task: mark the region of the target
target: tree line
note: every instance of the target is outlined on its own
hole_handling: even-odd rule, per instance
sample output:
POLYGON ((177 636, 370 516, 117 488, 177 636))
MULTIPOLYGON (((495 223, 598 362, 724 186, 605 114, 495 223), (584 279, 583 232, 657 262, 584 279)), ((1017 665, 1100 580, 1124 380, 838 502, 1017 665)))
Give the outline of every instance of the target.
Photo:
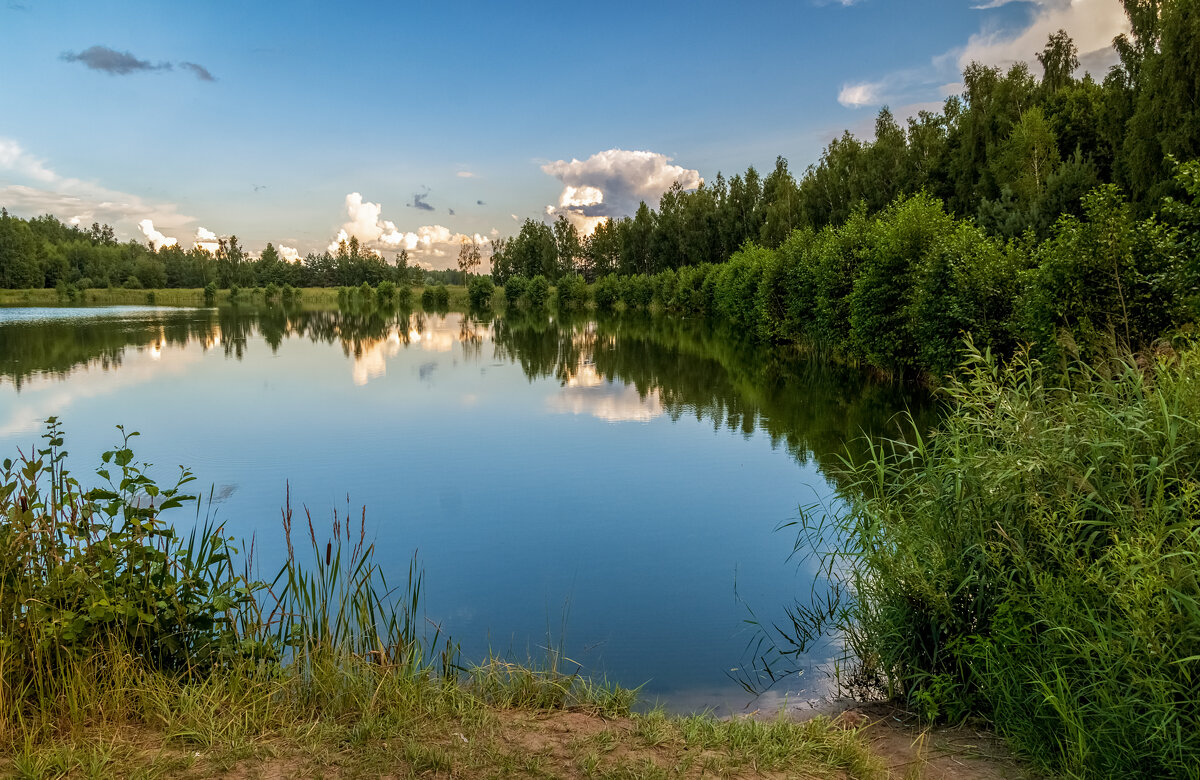
POLYGON ((691 192, 673 186, 655 209, 642 202, 633 216, 605 222, 586 238, 563 216, 551 225, 528 219, 515 237, 496 242, 492 274, 499 285, 512 276, 557 278, 578 272, 590 282, 608 274, 648 274, 700 264, 724 262, 749 241, 771 249, 781 246, 795 230, 844 224, 860 209, 869 215, 881 212, 902 197, 925 193, 943 203, 946 212, 971 220, 988 235, 1002 239, 1047 238, 1061 215, 1083 216, 1083 196, 1102 184, 1117 185, 1138 218, 1150 215, 1165 198, 1183 194, 1173 175, 1173 162, 1200 158, 1200 9, 1196 0, 1123 0, 1132 30, 1114 41, 1119 61, 1102 80, 1074 76, 1079 64, 1077 46, 1063 30, 1051 35, 1037 58, 1040 78, 1023 62, 1004 70, 975 63, 963 70, 964 92, 946 100, 941 112, 923 111, 902 126, 887 107, 878 112, 874 140, 864 141, 847 132, 832 141, 797 181, 782 156, 765 178, 753 167, 729 179, 720 174, 691 192))
POLYGON ((336 250, 310 254, 297 262, 287 260, 271 242, 256 256, 246 250, 235 236, 217 239, 215 252, 197 246, 187 251, 176 245, 158 248, 132 241, 119 243, 111 226, 94 223, 89 229, 66 224, 49 214, 25 220, 0 207, 0 288, 72 287, 78 289, 118 287, 137 288, 203 288, 211 284, 220 288, 245 287, 328 287, 376 285, 386 281, 401 285, 426 282, 461 283, 465 275, 460 271, 427 271, 411 263, 407 251, 402 251, 390 262, 361 244, 355 236, 340 243, 336 250))

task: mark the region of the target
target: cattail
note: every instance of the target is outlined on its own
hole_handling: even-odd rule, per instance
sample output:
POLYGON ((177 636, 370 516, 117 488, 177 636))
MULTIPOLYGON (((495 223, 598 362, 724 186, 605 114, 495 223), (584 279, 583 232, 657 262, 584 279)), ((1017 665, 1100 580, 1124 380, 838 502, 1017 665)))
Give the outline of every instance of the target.
POLYGON ((325 561, 327 566, 331 563, 331 557, 332 545, 331 541, 327 541, 325 561))

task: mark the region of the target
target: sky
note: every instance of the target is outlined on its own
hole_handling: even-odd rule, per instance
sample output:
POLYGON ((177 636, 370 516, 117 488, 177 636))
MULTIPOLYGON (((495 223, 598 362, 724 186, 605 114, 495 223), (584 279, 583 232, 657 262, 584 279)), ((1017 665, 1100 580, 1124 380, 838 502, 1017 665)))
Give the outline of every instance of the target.
POLYGON ((1001 65, 1034 60, 1050 33, 1062 27, 1077 41, 1084 67, 1101 76, 1113 60, 1110 40, 1128 28, 1118 0, 794 0, 787 2, 522 3, 139 2, 0 0, 0 205, 25 218, 48 212, 66 221, 111 223, 121 239, 213 247, 216 236, 234 235, 253 252, 272 242, 292 258, 319 251, 352 234, 389 258, 402 248, 430 267, 452 267, 463 236, 485 241, 517 232, 522 221, 566 215, 587 231, 600 217, 629 215, 643 198, 652 204, 675 179, 687 186, 754 166, 766 174, 781 154, 799 175, 844 128, 869 139, 877 111, 886 104, 901 119, 961 91, 961 67, 972 61, 1001 65))

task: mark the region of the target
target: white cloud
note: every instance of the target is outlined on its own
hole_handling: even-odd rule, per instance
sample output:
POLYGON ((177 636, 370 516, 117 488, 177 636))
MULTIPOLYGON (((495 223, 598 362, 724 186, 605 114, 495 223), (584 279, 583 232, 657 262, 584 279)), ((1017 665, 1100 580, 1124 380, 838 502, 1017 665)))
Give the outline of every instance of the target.
POLYGON ((461 244, 464 239, 483 245, 490 242, 490 238, 479 234, 469 235, 455 232, 443 225, 425 225, 409 231, 400 230, 393 221, 381 219, 382 205, 364 200, 360 193, 354 192, 347 195, 345 201, 348 219, 339 230, 337 235, 328 247, 328 251, 336 252, 340 242, 356 237, 362 246, 369 250, 378 252, 407 250, 418 263, 423 262, 430 267, 453 267, 461 244))
POLYGON ((543 164, 542 171, 559 179, 564 186, 558 204, 546 207, 546 214, 552 218, 565 214, 583 233, 591 233, 597 224, 609 218, 632 215, 642 201, 656 208, 662 195, 676 180, 687 190, 697 189, 703 181, 698 171, 671 164, 672 158, 655 152, 611 149, 593 155, 585 160, 560 160, 543 164))
POLYGON ((476 176, 473 172, 465 170, 456 172, 456 176, 460 178, 473 178, 476 176))
POLYGON ((45 183, 53 183, 57 178, 56 174, 44 166, 42 161, 25 152, 15 140, 0 137, 0 169, 6 169, 45 183))
MULTIPOLYGON (((960 68, 972 62, 1004 66, 1020 61, 1036 63, 1036 54, 1043 50, 1050 35, 1060 29, 1065 30, 1077 45, 1081 60, 1087 68, 1101 71, 1116 60, 1112 50, 1112 41, 1118 34, 1129 32, 1129 25, 1120 0, 1026 0, 1031 7, 1028 21, 1018 30, 985 30, 972 35, 956 59, 960 68)), ((993 8, 1007 3, 994 0, 977 8, 993 8)))
POLYGON ((50 213, 74 225, 102 222, 108 223, 128 234, 138 228, 141 220, 147 220, 166 229, 175 230, 194 222, 194 218, 178 214, 175 204, 147 202, 139 196, 109 189, 96 183, 60 175, 27 151, 16 140, 0 137, 0 169, 11 182, 0 186, 0 202, 13 211, 31 216, 50 213))
POLYGON ((147 218, 140 221, 138 227, 156 251, 166 247, 179 245, 176 238, 166 236, 155 228, 152 220, 147 218))
POLYGON ((843 106, 855 108, 878 103, 882 87, 882 83, 861 83, 857 84, 847 84, 842 87, 837 98, 839 103, 843 106))
POLYGON ((215 254, 219 248, 218 237, 214 232, 201 226, 197 228, 195 237, 193 243, 193 248, 199 248, 211 254, 215 254))
POLYGON ((287 262, 294 263, 299 263, 302 259, 297 249, 297 248, 280 245, 277 250, 281 258, 287 262))

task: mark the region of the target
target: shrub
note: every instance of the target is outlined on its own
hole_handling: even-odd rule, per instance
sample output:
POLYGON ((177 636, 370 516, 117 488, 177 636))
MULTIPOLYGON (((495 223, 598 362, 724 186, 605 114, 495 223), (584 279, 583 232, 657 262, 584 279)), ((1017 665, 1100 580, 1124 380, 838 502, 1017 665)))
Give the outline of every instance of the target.
POLYGON ((544 307, 549 297, 550 290, 550 286, 546 278, 539 274, 530 279, 525 291, 525 296, 530 306, 536 309, 544 307))
POLYGON ((621 298, 626 307, 633 309, 649 307, 653 297, 653 287, 649 277, 643 274, 636 274, 623 277, 622 281, 621 298))
POLYGON ((597 280, 592 289, 592 297, 598 310, 603 311, 612 311, 620 299, 620 282, 618 278, 611 275, 606 275, 597 280))
POLYGON ((446 285, 442 284, 438 284, 433 288, 434 302, 440 308, 446 308, 449 304, 449 291, 446 285))
POLYGON ((254 649, 242 642, 234 615, 253 604, 256 587, 227 567, 231 550, 219 528, 204 524, 185 538, 176 535, 160 518, 161 513, 195 500, 183 492, 193 475, 183 468, 172 486, 160 488, 142 463, 135 461, 129 441, 138 434, 122 432, 123 441, 102 456, 103 466, 96 471, 100 487, 85 490, 66 468, 63 436, 56 418, 50 418, 44 446, 35 456, 3 461, 0 483, 0 577, 0 635, 6 639, 0 646, 0 675, 24 685, 60 665, 108 650, 130 653, 160 669, 201 673, 254 649))
POLYGON ((206 306, 211 306, 215 305, 217 293, 218 291, 216 283, 210 281, 204 288, 204 302, 206 306))
POLYGON ((424 309, 431 310, 435 307, 436 303, 434 290, 431 286, 427 286, 422 290, 421 299, 421 304, 424 309))
POLYGON ((231 283, 229 290, 229 299, 231 302, 235 302, 239 299, 241 292, 241 288, 235 283, 231 283))
POLYGON ((279 287, 273 282, 269 282, 264 289, 264 299, 268 301, 272 301, 279 297, 280 293, 279 287))
POLYGON ((1177 303, 1167 229, 1152 220, 1136 221, 1116 186, 1108 185, 1096 189, 1083 199, 1084 219, 1066 216, 1055 225, 1052 237, 1036 249, 1036 266, 1026 274, 1017 313, 1024 337, 1035 344, 1035 354, 1048 364, 1059 365, 1074 352, 1089 361, 1108 356, 1114 341, 1133 351, 1149 345, 1170 323, 1177 303))
POLYGON ((378 284, 376 291, 376 295, 381 303, 389 303, 394 300, 396 293, 396 286, 391 280, 386 280, 378 284))
POLYGON ((705 280, 713 271, 714 267, 710 263, 696 266, 686 266, 679 269, 678 274, 678 283, 676 287, 674 300, 670 304, 671 308, 687 315, 698 315, 708 313, 711 302, 705 295, 705 280))
POLYGON ((137 276, 132 275, 128 276, 122 286, 127 289, 143 289, 143 285, 137 276))
POLYGON ((1036 362, 1021 354, 1006 368, 973 352, 961 381, 948 387, 954 406, 936 434, 878 448, 846 484, 851 507, 841 532, 852 542, 846 560, 856 601, 844 625, 855 651, 894 691, 927 716, 955 720, 975 711, 1027 753, 1071 777, 1192 777, 1200 763, 1200 689, 1196 684, 1200 630, 1200 371, 1200 353, 1191 351, 1172 364, 1164 361, 1145 369, 1129 360, 1114 379, 1076 364, 1061 385, 1047 386, 1036 362))
POLYGON ((588 298, 588 288, 586 282, 582 276, 577 274, 571 274, 559 279, 556 290, 557 296, 557 306, 561 309, 578 309, 586 306, 588 298))
POLYGON ((468 282, 468 297, 471 308, 480 310, 490 308, 495 294, 495 286, 490 276, 475 276, 468 282))
POLYGON ((895 202, 872 225, 850 297, 850 314, 851 338, 855 351, 874 366, 901 374, 912 371, 917 365, 917 345, 910 316, 915 273, 930 252, 954 230, 954 219, 944 212, 941 202, 923 194, 895 202))
POLYGON ((757 317, 756 298, 760 281, 767 266, 775 262, 774 251, 749 243, 717 269, 714 303, 716 312, 738 327, 753 331, 757 330, 757 317))
POLYGON ((503 289, 506 303, 511 306, 516 304, 521 297, 525 295, 528 284, 528 280, 523 276, 518 274, 510 277, 506 280, 503 289))

